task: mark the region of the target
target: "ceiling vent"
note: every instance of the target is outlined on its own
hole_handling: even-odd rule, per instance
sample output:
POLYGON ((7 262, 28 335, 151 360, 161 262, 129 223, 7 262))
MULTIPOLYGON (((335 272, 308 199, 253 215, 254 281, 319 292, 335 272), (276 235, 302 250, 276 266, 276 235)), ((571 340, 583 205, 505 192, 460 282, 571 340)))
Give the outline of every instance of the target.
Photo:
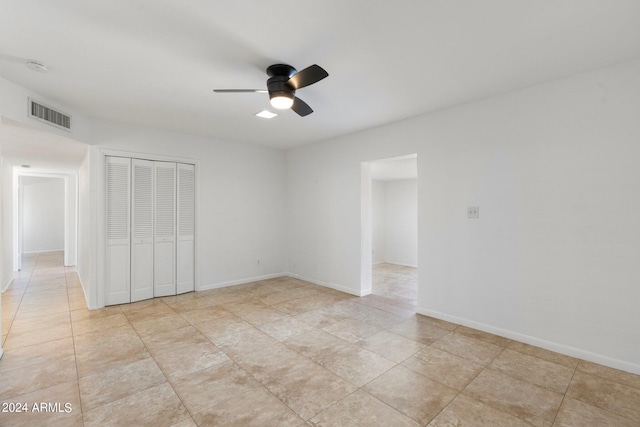
POLYGON ((32 118, 42 122, 65 130, 70 131, 71 127, 71 116, 55 110, 46 106, 41 103, 29 98, 29 116, 32 118))

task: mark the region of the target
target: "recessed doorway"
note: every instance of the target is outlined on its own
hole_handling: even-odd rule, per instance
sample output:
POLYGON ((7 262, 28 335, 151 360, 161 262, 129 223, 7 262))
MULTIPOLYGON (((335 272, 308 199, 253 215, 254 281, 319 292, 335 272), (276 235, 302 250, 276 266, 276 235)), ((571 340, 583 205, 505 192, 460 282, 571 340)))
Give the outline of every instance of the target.
POLYGON ((370 286, 364 294, 370 293, 382 302, 400 307, 407 310, 415 311, 417 303, 418 273, 418 265, 417 242, 418 238, 417 222, 417 155, 413 155, 377 160, 363 164, 363 246, 363 289, 368 279, 370 286))
POLYGON ((59 252, 64 253, 64 265, 69 266, 76 264, 76 178, 74 174, 42 172, 23 172, 20 167, 14 167, 14 272, 22 269, 23 256, 30 253, 59 252))

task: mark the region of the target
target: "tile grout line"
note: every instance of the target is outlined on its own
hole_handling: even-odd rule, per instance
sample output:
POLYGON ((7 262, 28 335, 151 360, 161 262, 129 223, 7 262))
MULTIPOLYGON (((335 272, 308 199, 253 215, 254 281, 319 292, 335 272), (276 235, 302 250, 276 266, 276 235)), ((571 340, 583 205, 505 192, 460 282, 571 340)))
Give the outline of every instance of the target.
POLYGON ((69 306, 69 317, 71 332, 71 336, 73 345, 74 357, 74 362, 76 371, 76 375, 78 395, 80 406, 81 420, 83 427, 85 423, 84 418, 84 412, 82 402, 82 395, 80 391, 80 381, 78 365, 76 348, 75 341, 75 336, 73 328, 73 320, 71 314, 71 308, 69 302, 69 290, 67 280, 66 268, 65 270, 65 288, 67 295, 67 303, 69 306))
POLYGON ((563 394, 562 399, 551 424, 552 426, 556 424, 555 423, 559 414, 568 392, 574 377, 575 377, 576 371, 577 373, 579 362, 574 369, 573 373, 571 378, 567 385, 567 387, 564 393, 563 394))
MULTIPOLYGON (((166 382, 172 389, 181 402, 183 403, 179 396, 175 391, 168 378, 155 359, 153 355, 146 345, 144 341, 127 316, 126 313, 121 310, 121 314, 126 318, 128 324, 136 335, 153 361, 156 365, 162 374, 165 378, 166 382)), ((95 409, 129 397, 141 392, 148 390, 162 384, 156 384, 143 389, 139 390, 134 393, 124 396, 118 398, 101 404, 91 409, 95 409)), ((121 306, 122 304, 116 305, 121 306)), ((186 410, 186 404, 185 407, 186 410)))
MULTIPOLYGON (((316 361, 314 359, 299 352, 295 348, 291 348, 283 342, 287 340, 279 341, 278 342, 299 355, 307 359, 311 362, 328 371, 350 384, 356 387, 354 391, 350 393, 338 400, 332 403, 317 414, 314 415, 303 421, 308 422, 312 419, 324 413, 345 399, 360 391, 364 392, 384 405, 410 419, 413 419, 387 403, 370 394, 364 389, 365 386, 373 381, 401 364, 403 362, 396 362, 387 358, 384 356, 358 345, 357 343, 353 343, 322 329, 305 322, 311 327, 320 331, 328 334, 339 340, 344 341, 343 347, 350 345, 358 346, 362 350, 370 352, 395 364, 391 367, 370 380, 366 383, 360 386, 352 383, 348 380, 342 377, 337 373, 316 361)), ((296 314, 296 316, 308 312, 325 308, 338 302, 334 302, 334 303, 311 310, 309 310, 296 314)), ((379 308, 362 304, 369 308, 378 310, 385 313, 395 314, 379 308)), ((303 419, 300 415, 279 398, 279 400, 286 406, 302 419, 303 419)), ((387 328, 383 328, 378 332, 386 331, 395 325, 395 324, 387 328)), ((418 350, 403 360, 405 360, 422 350, 418 350)), ((361 319, 349 316, 349 318, 356 320, 365 321, 361 319)), ((407 319, 403 319, 397 323, 400 323, 407 319)), ((295 318, 295 316, 289 315, 290 318, 295 318)))
MULTIPOLYGON (((502 347, 502 350, 500 351, 470 380, 468 382, 449 403, 436 414, 429 422, 430 423, 434 420, 443 412, 461 395, 463 395, 464 390, 477 378, 478 378, 498 356, 506 350, 506 347, 502 347)), ((506 414, 510 415, 515 416, 515 415, 493 406, 484 402, 480 402, 489 406, 506 414)), ((441 350, 436 347, 432 347, 438 350, 443 351, 454 356, 461 357, 445 350, 441 350)), ((447 334, 443 336, 443 337, 452 333, 456 330, 454 329, 447 334)), ((474 399, 474 397, 464 394, 464 396, 470 397, 474 399)), ((433 380, 440 384, 442 383, 438 382, 439 381, 433 380)), ((436 343, 439 339, 433 342, 436 343)), ((428 346, 431 347, 433 343, 428 346)), ((518 417, 516 418, 523 419, 518 417)))
MULTIPOLYGON (((208 340, 219 350, 228 357, 230 361, 231 361, 250 376, 252 378, 268 393, 278 400, 290 410, 294 414, 299 418, 306 422, 301 416, 277 396, 270 391, 265 384, 264 384, 250 372, 241 366, 231 355, 227 353, 222 349, 217 346, 209 337, 203 334, 198 330, 204 337, 208 340)), ((234 396, 226 401, 217 403, 216 405, 212 405, 211 408, 218 405, 228 401, 237 396, 244 393, 249 392, 247 391, 234 396)), ((249 324, 263 333, 257 326, 241 318, 241 319, 249 324)), ((233 315, 239 318, 234 312, 229 312, 233 315)), ((278 341, 277 343, 282 343, 278 341)))
MULTIPOLYGON (((190 419, 195 423, 193 415, 185 403, 182 398, 178 393, 168 376, 157 361, 153 353, 149 349, 146 344, 144 340, 140 335, 138 331, 131 322, 131 321, 124 311, 122 313, 125 317, 130 326, 135 333, 147 352, 162 374, 165 378, 166 382, 169 386, 189 415, 190 419)), ((163 303, 177 315, 181 317, 181 314, 176 312, 163 298, 159 299, 163 303)), ((151 386, 143 390, 140 390, 133 394, 135 394, 144 391, 157 386, 158 385, 151 386)))
MULTIPOLYGON (((281 402, 298 417, 306 422, 324 412, 345 398, 362 389, 363 386, 358 386, 352 383, 351 384, 357 388, 353 391, 339 400, 333 403, 319 413, 312 416, 306 420, 299 415, 295 410, 288 405, 281 399, 270 391, 268 387, 252 374, 241 366, 236 360, 233 356, 225 352, 216 345, 209 337, 205 336, 212 344, 222 352, 235 364, 241 369, 254 379, 263 388, 271 395, 277 399, 281 402)), ((348 383, 350 382, 343 378, 335 372, 330 369, 319 363, 313 359, 305 355, 300 353, 294 349, 290 348, 282 341, 277 341, 273 344, 281 344, 293 351, 299 355, 306 358, 312 363, 330 372, 348 383)), ((270 335, 261 330, 258 325, 250 321, 243 318, 232 312, 231 313, 247 323, 265 335, 270 337, 270 335)), ((357 345, 327 332, 313 326, 309 325, 313 328, 317 329, 320 331, 327 333, 344 342, 343 346, 352 345, 357 345)), ((283 312, 284 315, 283 318, 287 317, 291 318, 295 317, 283 312)), ((223 403, 237 396, 234 396, 224 402, 220 402, 212 406, 213 407, 223 403)), ((388 370, 377 376, 376 378, 392 369, 398 364, 396 364, 388 370)), ((371 351, 366 349, 362 349, 366 351, 371 351)), ((369 382, 373 381, 375 378, 369 381, 369 382)), ((385 356, 377 355, 381 357, 385 356)), ((373 352, 371 353, 378 354, 373 352)), ((394 361, 390 361, 394 363, 394 361)), ((386 402, 385 405, 390 406, 386 404, 386 402)), ((180 313, 177 314, 181 315, 180 313)))
MULTIPOLYGON (((238 363, 235 358, 234 358, 216 345, 209 337, 203 334, 196 328, 196 330, 200 333, 220 351, 228 357, 230 361, 231 361, 250 376, 252 378, 268 393, 279 401, 285 406, 294 414, 305 422, 309 421, 303 418, 292 408, 276 395, 269 390, 267 386, 264 384, 250 372, 248 371, 238 363)), ((211 408, 228 401, 241 394, 248 392, 247 391, 234 396, 229 399, 211 406, 211 408)), ((241 318, 234 313, 230 312, 233 315, 239 318, 241 318)), ((256 326, 248 322, 247 322, 257 329, 259 330, 256 326)), ((276 342, 282 344, 282 342, 278 341, 276 342)), ((260 332, 265 333, 261 329, 260 332)), ((315 363, 312 359, 311 362, 315 363)), ((245 321, 244 319, 241 320, 245 321)))
MULTIPOLYGON (((629 417, 625 414, 618 413, 613 411, 608 408, 602 407, 597 404, 583 399, 579 396, 569 397, 573 399, 594 407, 609 414, 634 422, 638 421, 629 417)), ((634 387, 610 378, 595 374, 587 373, 583 371, 585 374, 594 376, 602 380, 613 382, 620 385, 640 390, 640 388, 634 387)), ((578 374, 579 368, 578 370, 579 362, 576 366, 574 373, 565 393, 565 397, 568 392, 574 377, 577 372, 578 374)), ((564 403, 564 396, 563 401, 564 403)))
POLYGON ((7 333, 5 339, 5 340, 2 344, 3 347, 6 343, 6 341, 9 337, 11 330, 18 314, 18 312, 25 296, 26 292, 29 287, 37 262, 36 262, 31 270, 29 274, 29 279, 27 280, 27 284, 24 288, 24 291, 21 293, 20 300, 12 317, 10 321, 9 330, 8 328, 7 333))

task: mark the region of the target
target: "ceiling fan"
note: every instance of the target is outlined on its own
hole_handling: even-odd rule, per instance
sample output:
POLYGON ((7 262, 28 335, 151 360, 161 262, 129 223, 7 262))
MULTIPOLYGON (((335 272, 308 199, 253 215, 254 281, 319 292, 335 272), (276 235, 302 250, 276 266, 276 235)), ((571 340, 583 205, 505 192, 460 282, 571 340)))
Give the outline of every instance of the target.
POLYGON ((313 111, 310 106, 295 95, 296 90, 313 84, 327 77, 328 73, 321 67, 315 64, 308 67, 298 72, 294 67, 284 64, 275 64, 268 67, 266 71, 269 77, 267 81, 267 90, 261 89, 213 89, 217 93, 269 93, 270 102, 273 107, 279 109, 291 109, 299 115, 303 117, 312 113, 313 111))

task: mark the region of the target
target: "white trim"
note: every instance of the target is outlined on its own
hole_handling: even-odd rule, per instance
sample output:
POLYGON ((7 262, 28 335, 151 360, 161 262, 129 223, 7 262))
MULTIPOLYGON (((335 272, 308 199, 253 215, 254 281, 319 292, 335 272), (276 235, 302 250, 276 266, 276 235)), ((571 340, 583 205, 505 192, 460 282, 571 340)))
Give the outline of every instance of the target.
POLYGON ((373 222, 372 217, 373 213, 372 198, 372 182, 371 175, 372 163, 368 161, 360 163, 360 277, 359 290, 360 296, 366 295, 367 290, 371 291, 373 284, 372 266, 373 260, 373 222))
POLYGON ((122 157, 135 158, 143 160, 163 161, 192 164, 198 166, 199 160, 193 158, 178 156, 171 156, 152 154, 154 153, 139 152, 101 148, 98 147, 97 150, 100 157, 112 156, 117 157, 122 157))
POLYGON ((14 282, 14 278, 12 277, 6 285, 1 289, 0 288, 0 292, 4 293, 4 292, 8 290, 9 288, 13 283, 14 282))
POLYGON ((63 252, 64 250, 64 248, 59 248, 61 249, 44 250, 40 250, 34 251, 23 252, 23 254, 42 253, 55 252, 63 252))
POLYGON ((281 272, 283 273, 278 273, 252 277, 201 286, 196 292, 233 286, 282 277, 288 277, 304 281, 321 286, 333 289, 353 295, 361 297, 370 294, 372 290, 371 288, 363 290, 365 292, 359 292, 354 289, 313 279, 304 278, 297 274, 289 272, 281 272))
POLYGON ((22 190, 20 187, 21 181, 14 168, 12 172, 13 187, 12 190, 13 209, 12 216, 13 223, 12 225, 13 229, 12 244, 12 272, 19 271, 21 270, 21 258, 19 254, 22 248, 22 243, 20 239, 22 233, 20 229, 22 221, 21 220, 21 215, 22 199, 21 201, 22 190))
POLYGON ((432 317, 465 326, 521 342, 566 355, 635 374, 640 374, 640 365, 603 355, 587 351, 573 347, 500 328, 495 327, 460 317, 450 315, 422 307, 416 307, 416 313, 432 317))
POLYGON ((305 281, 310 283, 329 288, 360 297, 368 295, 372 293, 372 288, 358 289, 349 288, 339 285, 321 281, 316 279, 306 278, 294 273, 288 272, 284 274, 289 277, 290 277, 305 281))
POLYGON ((88 310, 95 310, 100 309, 105 307, 91 306, 89 303, 89 299, 85 290, 85 286, 79 274, 78 275, 76 270, 76 274, 80 282, 81 288, 83 291, 83 293, 87 307, 88 310))
POLYGON ((416 265, 406 264, 397 262, 389 261, 383 261, 381 262, 373 264, 375 265, 385 263, 394 265, 407 267, 418 268, 418 266, 416 265))
POLYGON ((197 292, 221 288, 229 287, 237 285, 255 282, 271 279, 287 276, 287 273, 274 273, 276 274, 271 274, 240 279, 217 283, 200 286, 196 291, 197 292))
MULTIPOLYGON (((378 264, 373 262, 373 209, 372 168, 374 163, 378 164, 400 160, 418 158, 417 152, 403 155, 378 159, 372 159, 360 162, 360 168, 360 272, 360 296, 364 296, 372 293, 372 266, 378 264)), ((392 264, 417 268, 419 266, 383 261, 392 264)), ((354 291, 344 289, 338 289, 350 293, 354 291)), ((417 181, 418 175, 414 178, 409 178, 417 181)), ((419 187, 417 190, 419 205, 419 187)), ((420 218, 419 211, 417 213, 418 220, 420 218)), ((420 228, 418 223, 418 237, 420 228)), ((420 287, 420 283, 418 283, 418 291, 420 287)))
MULTIPOLYGON (((13 271, 18 271, 21 267, 20 253, 23 247, 22 237, 23 239, 23 202, 22 197, 24 189, 21 183, 21 177, 41 177, 55 179, 62 179, 64 183, 64 247, 60 249, 41 251, 34 252, 49 252, 62 250, 64 254, 63 266, 73 266, 77 264, 78 254, 78 201, 79 197, 78 186, 78 176, 77 171, 55 170, 42 169, 28 170, 21 169, 20 166, 13 165, 13 201, 14 205, 13 214, 13 267, 13 271), (74 193, 75 203, 73 207, 74 211, 73 214, 69 208, 69 200, 71 196, 69 190, 69 178, 75 179, 75 186, 72 190, 74 193), (75 220, 71 226, 69 223, 69 217, 73 215, 75 220)), ((24 253, 34 253, 32 252, 21 252, 24 253)))

